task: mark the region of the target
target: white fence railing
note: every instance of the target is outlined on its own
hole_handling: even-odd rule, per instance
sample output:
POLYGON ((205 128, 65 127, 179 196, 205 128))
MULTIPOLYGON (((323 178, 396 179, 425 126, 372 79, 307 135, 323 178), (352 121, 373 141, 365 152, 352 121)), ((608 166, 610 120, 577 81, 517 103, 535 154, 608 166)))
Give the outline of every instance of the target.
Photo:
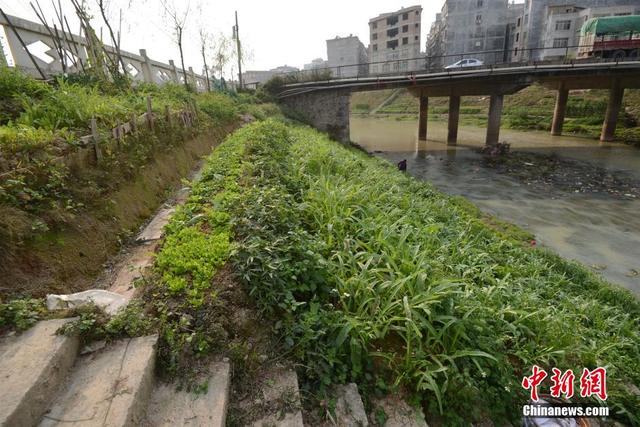
MULTIPOLYGON (((37 78, 42 78, 41 71, 47 78, 63 73, 63 66, 58 52, 55 47, 57 43, 63 50, 67 65, 67 72, 78 72, 82 70, 81 64, 87 65, 87 43, 86 38, 58 29, 51 28, 47 29, 44 25, 13 16, 7 15, 8 20, 0 13, 0 60, 11 67, 15 67, 37 78)), ((121 55, 128 75, 134 81, 161 84, 168 82, 184 83, 183 70, 176 66, 173 60, 169 60, 168 64, 153 60, 148 57, 145 49, 140 49, 139 54, 121 51, 121 55)), ((192 66, 187 69, 187 78, 190 84, 199 91, 206 91, 206 78, 194 72, 192 66)), ((110 46, 105 46, 106 50, 113 53, 115 49, 110 46)))

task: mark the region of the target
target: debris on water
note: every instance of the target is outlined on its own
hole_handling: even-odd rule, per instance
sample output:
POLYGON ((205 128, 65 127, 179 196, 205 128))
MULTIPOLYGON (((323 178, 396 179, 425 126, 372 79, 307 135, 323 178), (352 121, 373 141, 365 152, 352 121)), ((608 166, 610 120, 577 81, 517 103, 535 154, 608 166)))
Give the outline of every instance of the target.
POLYGON ((574 194, 602 194, 625 200, 634 200, 640 197, 640 180, 629 173, 624 171, 612 171, 589 163, 571 159, 560 158, 556 155, 550 155, 517 151, 496 155, 487 155, 478 160, 482 166, 494 169, 499 173, 511 176, 528 186, 541 187, 544 191, 554 190, 574 194))
POLYGON ((640 275, 640 272, 638 270, 634 269, 630 269, 628 273, 625 275, 628 277, 636 277, 640 275))
POLYGON ((607 267, 606 265, 598 264, 593 264, 592 263, 591 268, 598 271, 602 271, 607 269, 607 267))

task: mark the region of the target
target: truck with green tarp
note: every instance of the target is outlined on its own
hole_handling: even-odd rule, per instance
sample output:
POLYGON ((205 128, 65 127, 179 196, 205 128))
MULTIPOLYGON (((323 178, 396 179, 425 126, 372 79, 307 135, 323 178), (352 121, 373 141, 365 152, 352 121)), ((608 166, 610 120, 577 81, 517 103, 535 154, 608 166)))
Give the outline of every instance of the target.
POLYGON ((625 16, 619 16, 592 18, 585 22, 580 31, 580 40, 579 45, 578 58, 582 59, 591 58, 608 58, 618 60, 632 59, 633 60, 640 60, 640 15, 629 15, 625 16))

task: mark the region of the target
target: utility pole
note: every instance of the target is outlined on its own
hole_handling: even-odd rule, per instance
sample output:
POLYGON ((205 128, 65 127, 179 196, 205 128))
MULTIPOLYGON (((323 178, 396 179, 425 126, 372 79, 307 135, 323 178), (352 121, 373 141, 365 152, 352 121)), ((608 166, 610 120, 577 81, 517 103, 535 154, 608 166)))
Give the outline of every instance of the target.
POLYGON ((241 44, 239 35, 238 14, 235 10, 235 19, 236 25, 235 23, 234 31, 236 42, 237 47, 238 67, 239 71, 238 76, 239 88, 242 89, 243 87, 242 73, 242 69, 241 65, 242 59, 241 44))

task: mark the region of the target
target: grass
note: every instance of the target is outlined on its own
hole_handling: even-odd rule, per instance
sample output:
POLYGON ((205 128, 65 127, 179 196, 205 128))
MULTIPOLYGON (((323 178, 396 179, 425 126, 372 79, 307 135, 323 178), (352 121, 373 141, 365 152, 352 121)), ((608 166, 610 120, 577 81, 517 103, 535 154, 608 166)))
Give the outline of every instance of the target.
MULTIPOLYGON (((0 220, 0 247, 6 250, 18 247, 50 230, 59 229, 98 200, 132 178, 147 164, 158 150, 169 150, 198 134, 205 133, 208 129, 227 126, 237 120, 239 114, 247 110, 249 102, 220 93, 191 94, 181 85, 168 84, 161 87, 145 83, 127 91, 101 82, 78 83, 71 79, 59 78, 51 85, 37 81, 3 66, 0 70, 0 86, 3 90, 0 107, 0 211, 5 213, 0 220), (152 96, 154 113, 158 116, 157 131, 154 135, 140 124, 138 134, 127 138, 122 144, 115 144, 111 132, 112 127, 146 111, 146 96, 152 96), (96 117, 103 143, 103 162, 99 165, 84 164, 77 161, 77 156, 90 151, 77 149, 79 137, 90 133, 89 126, 92 117, 96 117), (195 103, 201 120, 191 130, 162 121, 166 107, 174 112, 192 108, 195 103)), ((255 113, 260 114, 262 109, 253 107, 255 113)))
MULTIPOLYGON (((198 259, 203 253, 175 242, 184 231, 209 236, 189 238, 186 245, 198 245, 201 238, 219 240, 221 250, 212 265, 215 270, 225 260, 231 264, 264 315, 273 320, 273 329, 300 364, 306 380, 321 390, 335 382, 357 381, 363 390, 400 387, 409 390, 431 416, 440 414, 449 426, 487 419, 516 422, 527 395, 519 383, 534 365, 581 371, 583 367, 608 367, 609 404, 616 419, 638 424, 640 403, 628 386, 640 384, 640 303, 629 293, 605 283, 582 266, 525 243, 529 236, 513 227, 489 221, 467 202, 441 194, 428 184, 402 174, 386 162, 342 146, 311 129, 270 120, 241 129, 218 148, 208 162, 207 171, 188 202, 171 223, 167 245, 159 254, 180 265, 184 257, 198 259)), ((216 300, 215 280, 202 282, 199 275, 161 264, 153 298, 159 305, 169 354, 187 349, 193 353, 209 351, 217 333, 206 328, 207 310, 200 302, 216 300), (174 277, 181 283, 173 290, 174 277)), ((216 273, 208 270, 205 279, 216 273)))
POLYGON ((0 191, 0 303, 19 297, 40 297, 47 293, 66 293, 85 289, 102 269, 102 264, 124 244, 139 225, 167 196, 166 192, 191 170, 198 158, 207 152, 241 121, 241 116, 247 114, 262 118, 277 112, 274 105, 256 105, 253 97, 245 94, 209 93, 190 93, 181 85, 158 86, 144 83, 128 90, 93 79, 61 78, 49 83, 44 83, 5 67, 0 68, 0 191), (154 133, 140 121, 137 132, 118 142, 111 136, 110 127, 146 110, 146 96, 152 96, 156 120, 154 133), (95 164, 92 147, 85 149, 78 147, 79 137, 89 133, 89 119, 97 117, 103 157, 100 164, 95 164), (170 124, 164 120, 166 107, 173 113, 187 109, 197 110, 198 119, 192 128, 185 128, 176 115, 170 124))

